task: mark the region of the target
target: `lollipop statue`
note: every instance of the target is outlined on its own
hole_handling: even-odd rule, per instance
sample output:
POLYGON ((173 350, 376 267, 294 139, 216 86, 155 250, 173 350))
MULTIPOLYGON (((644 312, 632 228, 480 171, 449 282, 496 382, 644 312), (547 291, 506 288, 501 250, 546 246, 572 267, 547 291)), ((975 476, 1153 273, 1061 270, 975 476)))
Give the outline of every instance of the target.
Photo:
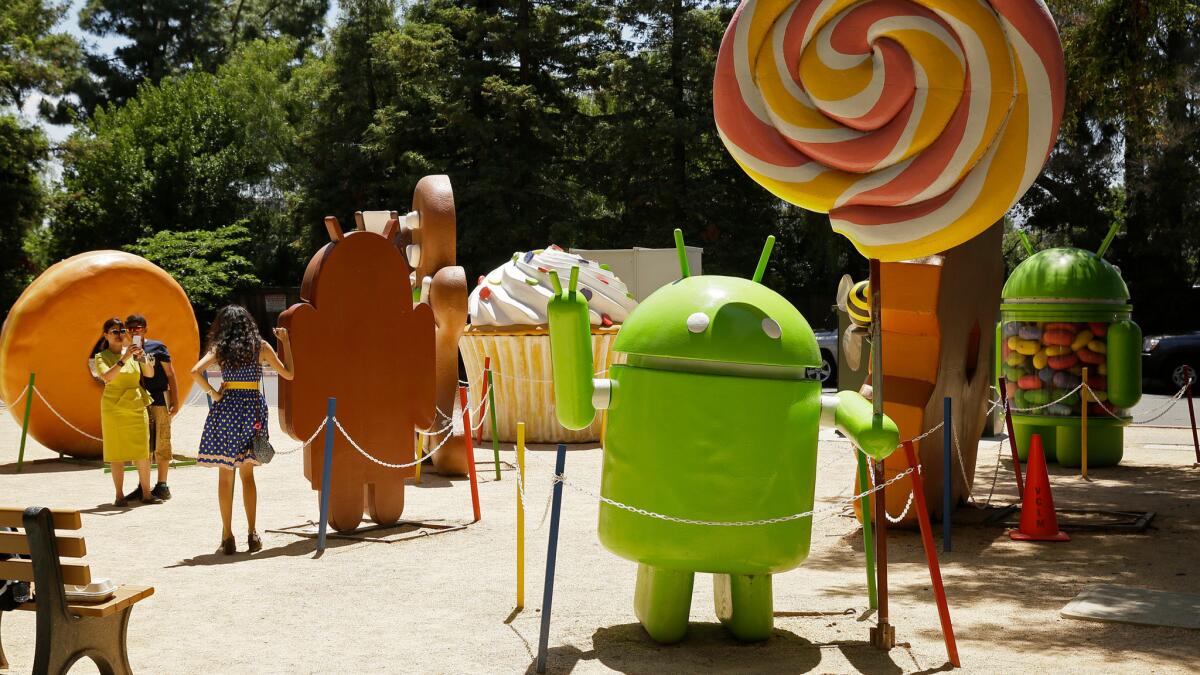
MULTIPOLYGON (((798 0, 794 2, 743 2, 727 29, 718 58, 714 83, 714 116, 721 137, 731 155, 753 179, 786 201, 829 215, 832 228, 848 237, 861 253, 872 260, 871 301, 885 311, 872 326, 895 359, 873 355, 871 373, 921 384, 909 391, 875 392, 875 403, 885 402, 906 437, 916 437, 941 422, 942 395, 954 399, 959 437, 974 438, 982 426, 988 390, 974 372, 990 372, 988 350, 976 348, 997 311, 1002 272, 999 262, 997 223, 1034 182, 1056 140, 1065 94, 1065 70, 1056 27, 1045 5, 1036 0, 959 1, 955 0, 798 0), (888 283, 904 288, 906 308, 888 300, 888 283), (977 357, 966 367, 951 357, 955 350, 977 357), (891 265, 929 256, 942 259, 891 265)), ((945 476, 932 472, 925 486, 931 503, 940 506, 943 489, 960 499, 973 475, 975 446, 968 443, 959 470, 945 476)), ((924 464, 942 455, 941 440, 935 436, 917 447, 924 464)), ((907 481, 891 492, 903 499, 907 481)), ((900 468, 894 460, 886 467, 894 475, 900 468)))

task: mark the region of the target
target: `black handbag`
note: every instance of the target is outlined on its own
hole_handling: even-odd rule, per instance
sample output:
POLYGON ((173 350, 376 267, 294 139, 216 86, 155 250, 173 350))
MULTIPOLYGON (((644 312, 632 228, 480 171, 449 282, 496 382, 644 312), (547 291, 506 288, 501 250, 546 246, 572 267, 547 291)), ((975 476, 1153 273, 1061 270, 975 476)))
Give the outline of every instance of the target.
MULTIPOLYGON (((265 419, 255 423, 254 428, 254 434, 252 438, 252 444, 251 453, 258 462, 263 465, 269 464, 275 454, 275 450, 269 441, 264 424, 265 419)), ((266 404, 265 390, 264 392, 262 382, 260 379, 260 394, 263 398, 264 407, 266 404)))

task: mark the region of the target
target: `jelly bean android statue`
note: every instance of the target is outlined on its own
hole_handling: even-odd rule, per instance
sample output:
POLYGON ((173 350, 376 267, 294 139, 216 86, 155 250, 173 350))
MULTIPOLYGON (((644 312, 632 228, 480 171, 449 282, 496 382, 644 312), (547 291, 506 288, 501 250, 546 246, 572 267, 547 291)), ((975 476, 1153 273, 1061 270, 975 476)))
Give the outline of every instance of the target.
MULTIPOLYGON (((607 409, 601 487, 604 498, 658 515, 648 515, 600 503, 598 537, 610 551, 639 564, 635 596, 635 613, 652 638, 664 644, 681 640, 687 631, 694 573, 713 573, 716 614, 741 641, 768 639, 773 627, 771 575, 800 566, 809 552, 811 517, 790 517, 813 509, 818 427, 823 418, 834 424, 869 455, 880 460, 897 448, 898 428, 886 416, 874 417, 870 402, 854 392, 822 397, 819 376, 821 360, 815 336, 803 316, 786 299, 759 283, 774 239, 770 237, 753 280, 721 276, 689 276, 685 258, 681 260, 683 278, 654 292, 629 316, 612 348, 628 360, 611 368, 606 379, 593 379, 587 302, 576 290, 577 267, 565 291, 554 275, 555 296, 548 305, 557 415, 563 425, 574 430, 590 425, 597 409, 607 409), (712 526, 689 521, 739 523, 712 526)), ((676 242, 682 251, 682 235, 676 230, 676 242)))

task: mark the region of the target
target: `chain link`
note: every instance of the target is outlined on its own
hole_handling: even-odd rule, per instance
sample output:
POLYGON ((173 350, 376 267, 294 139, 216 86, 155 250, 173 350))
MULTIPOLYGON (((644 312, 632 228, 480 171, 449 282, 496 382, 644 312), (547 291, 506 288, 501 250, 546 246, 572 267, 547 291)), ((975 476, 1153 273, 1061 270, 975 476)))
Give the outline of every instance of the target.
POLYGON ((101 437, 94 436, 80 429, 69 421, 52 406, 38 388, 34 385, 33 391, 46 406, 59 420, 78 433, 90 439, 97 441, 104 441, 101 437))
POLYGON ((22 387, 21 392, 12 402, 7 404, 0 400, 0 409, 5 409, 17 406, 24 397, 28 393, 29 387, 27 384, 25 387, 22 387))
POLYGON ((322 418, 322 422, 308 439, 295 448, 288 450, 276 450, 275 455, 288 455, 293 454, 309 446, 327 425, 328 423, 328 417, 322 418))
POLYGON ((415 466, 436 453, 446 444, 453 435, 452 433, 447 433, 440 443, 427 453, 411 462, 395 464, 386 462, 375 457, 361 447, 348 433, 344 428, 338 418, 335 415, 332 419, 337 429, 348 442, 355 449, 365 458, 383 467, 391 469, 396 469, 409 468, 415 466))
POLYGON ((841 510, 844 506, 892 485, 912 473, 914 469, 910 468, 879 485, 871 488, 840 502, 828 506, 779 517, 746 521, 710 521, 682 518, 658 513, 619 502, 595 493, 567 481, 566 475, 555 475, 554 482, 560 482, 585 495, 614 507, 642 516, 676 523, 702 526, 743 527, 779 524, 812 517, 818 514, 841 510))
MULTIPOLYGON (((525 487, 524 481, 521 476, 521 470, 515 471, 518 490, 523 510, 527 513, 529 512, 528 497, 525 487)), ((533 532, 537 532, 543 527, 547 520, 553 496, 553 490, 547 492, 547 496, 545 506, 538 526, 529 531, 533 532)), ((514 445, 513 452, 517 451, 514 445)))
POLYGON ((1009 410, 1023 413, 1027 413, 1044 409, 1062 402, 1081 390, 1087 383, 1082 383, 1058 399, 1042 405, 1024 408, 1011 405, 1008 406, 1009 410))

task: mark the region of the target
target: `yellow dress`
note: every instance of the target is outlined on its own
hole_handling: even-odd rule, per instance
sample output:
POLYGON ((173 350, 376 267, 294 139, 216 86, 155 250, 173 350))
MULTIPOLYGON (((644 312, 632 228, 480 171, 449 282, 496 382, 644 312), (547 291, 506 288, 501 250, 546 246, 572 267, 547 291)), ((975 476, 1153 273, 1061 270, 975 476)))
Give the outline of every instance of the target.
MULTIPOLYGON (((140 365, 131 359, 122 366, 119 374, 111 381, 106 383, 101 401, 101 417, 103 444, 103 459, 107 462, 119 462, 149 459, 149 423, 146 409, 153 399, 141 385, 140 365)), ((120 356, 106 349, 95 356, 97 374, 105 372, 118 362, 120 356)))

